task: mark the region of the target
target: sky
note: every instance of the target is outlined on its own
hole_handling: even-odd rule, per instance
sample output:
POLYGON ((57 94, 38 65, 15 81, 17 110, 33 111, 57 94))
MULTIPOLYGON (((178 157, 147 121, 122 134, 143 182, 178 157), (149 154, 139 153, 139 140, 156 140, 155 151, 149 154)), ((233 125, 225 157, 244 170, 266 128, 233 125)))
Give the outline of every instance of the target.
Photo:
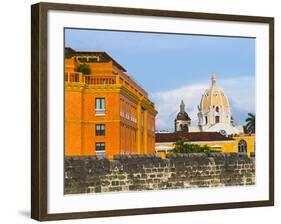
POLYGON ((168 34, 136 32, 71 29, 65 29, 65 46, 81 51, 105 51, 127 70, 127 74, 134 78, 148 93, 150 98, 155 104, 158 114, 156 118, 156 130, 173 130, 175 117, 179 110, 180 101, 184 100, 186 107, 186 111, 191 118, 193 126, 198 123, 197 114, 197 106, 205 90, 210 87, 212 73, 216 73, 217 79, 217 86, 223 90, 228 97, 235 123, 238 124, 244 124, 248 113, 255 113, 255 38, 227 37, 207 36, 180 34, 168 34))

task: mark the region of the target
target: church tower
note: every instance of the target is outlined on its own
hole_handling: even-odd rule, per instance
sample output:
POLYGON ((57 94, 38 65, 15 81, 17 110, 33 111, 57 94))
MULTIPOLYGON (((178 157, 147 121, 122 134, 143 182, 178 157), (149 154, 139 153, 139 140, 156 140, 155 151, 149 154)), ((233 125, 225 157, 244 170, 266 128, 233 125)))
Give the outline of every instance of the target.
POLYGON ((189 131, 189 127, 191 123, 191 120, 187 113, 185 111, 185 105, 182 99, 180 106, 180 111, 177 115, 176 119, 175 120, 175 132, 181 131, 185 131, 187 132, 189 131))

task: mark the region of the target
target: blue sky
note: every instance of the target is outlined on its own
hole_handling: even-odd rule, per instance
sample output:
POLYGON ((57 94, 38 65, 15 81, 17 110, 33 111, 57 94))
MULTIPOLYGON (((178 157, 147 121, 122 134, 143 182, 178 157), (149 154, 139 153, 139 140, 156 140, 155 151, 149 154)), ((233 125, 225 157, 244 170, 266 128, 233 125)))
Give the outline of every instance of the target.
POLYGON ((163 129, 172 130, 174 117, 179 109, 179 103, 182 98, 185 102, 187 111, 191 116, 193 125, 197 123, 197 106, 205 89, 210 86, 210 77, 214 71, 217 75, 217 80, 218 86, 224 90, 228 97, 231 105, 234 118, 237 124, 243 124, 248 112, 255 113, 255 39, 251 38, 218 37, 212 36, 186 35, 164 34, 133 32, 90 30, 65 29, 65 45, 76 50, 97 51, 105 51, 126 69, 128 74, 134 78, 144 89, 148 91, 150 97, 155 103, 159 113, 156 122, 157 129, 163 129))

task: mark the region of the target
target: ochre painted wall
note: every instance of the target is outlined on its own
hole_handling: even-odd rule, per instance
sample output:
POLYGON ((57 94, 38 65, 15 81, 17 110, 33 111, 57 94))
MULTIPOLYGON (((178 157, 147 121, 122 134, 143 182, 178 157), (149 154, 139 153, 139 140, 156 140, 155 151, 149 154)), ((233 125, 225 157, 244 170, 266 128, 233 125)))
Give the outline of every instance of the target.
POLYGON ((247 144, 247 153, 249 156, 253 153, 254 155, 255 151, 255 134, 240 134, 240 135, 232 137, 233 138, 235 139, 235 149, 238 153, 238 144, 240 140, 245 140, 247 144))
MULTIPOLYGON (((207 145, 208 146, 212 147, 217 146, 221 146, 221 148, 214 148, 212 149, 219 150, 226 153, 229 152, 238 152, 238 144, 240 140, 242 140, 246 141, 247 145, 247 155, 251 157, 251 154, 255 152, 255 135, 253 134, 250 135, 246 134, 241 134, 231 138, 233 138, 233 140, 227 141, 217 141, 193 142, 189 142, 186 144, 197 144, 201 146, 207 145)), ((170 148, 174 147, 174 142, 171 142, 167 143, 156 143, 156 146, 163 146, 170 147, 170 148)), ((165 158, 167 154, 172 151, 158 151, 157 154, 158 154, 163 158, 165 158)))
POLYGON ((74 56, 70 59, 65 59, 65 156, 96 155, 96 143, 101 142, 105 143, 105 153, 107 157, 111 159, 114 155, 119 154, 132 153, 145 154, 143 153, 155 154, 155 117, 157 113, 152 102, 147 97, 147 93, 140 87, 126 74, 111 61, 100 63, 96 62, 86 63, 90 68, 91 73, 86 75, 76 71, 77 66, 81 63, 74 56), (96 98, 105 98, 105 113, 101 115, 96 113, 96 98), (105 124, 105 136, 100 136, 96 135, 96 124, 105 124))

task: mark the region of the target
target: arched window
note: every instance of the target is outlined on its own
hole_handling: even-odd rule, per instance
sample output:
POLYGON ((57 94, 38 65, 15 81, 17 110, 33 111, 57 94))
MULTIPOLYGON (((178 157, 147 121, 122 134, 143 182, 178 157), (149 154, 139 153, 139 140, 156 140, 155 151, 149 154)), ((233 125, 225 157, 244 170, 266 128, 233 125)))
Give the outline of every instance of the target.
POLYGON ((188 125, 186 124, 182 126, 182 131, 184 131, 188 132, 188 125))
POLYGON ((220 107, 216 106, 216 112, 219 112, 219 108, 220 107))
POLYGON ((186 124, 180 124, 180 131, 188 131, 188 125, 186 124))
POLYGON ((183 124, 180 124, 180 130, 181 132, 183 128, 183 124))
POLYGON ((207 124, 208 123, 208 119, 206 115, 205 120, 205 124, 207 124))
POLYGON ((238 152, 245 153, 247 152, 247 144, 245 140, 240 140, 238 144, 238 152))

